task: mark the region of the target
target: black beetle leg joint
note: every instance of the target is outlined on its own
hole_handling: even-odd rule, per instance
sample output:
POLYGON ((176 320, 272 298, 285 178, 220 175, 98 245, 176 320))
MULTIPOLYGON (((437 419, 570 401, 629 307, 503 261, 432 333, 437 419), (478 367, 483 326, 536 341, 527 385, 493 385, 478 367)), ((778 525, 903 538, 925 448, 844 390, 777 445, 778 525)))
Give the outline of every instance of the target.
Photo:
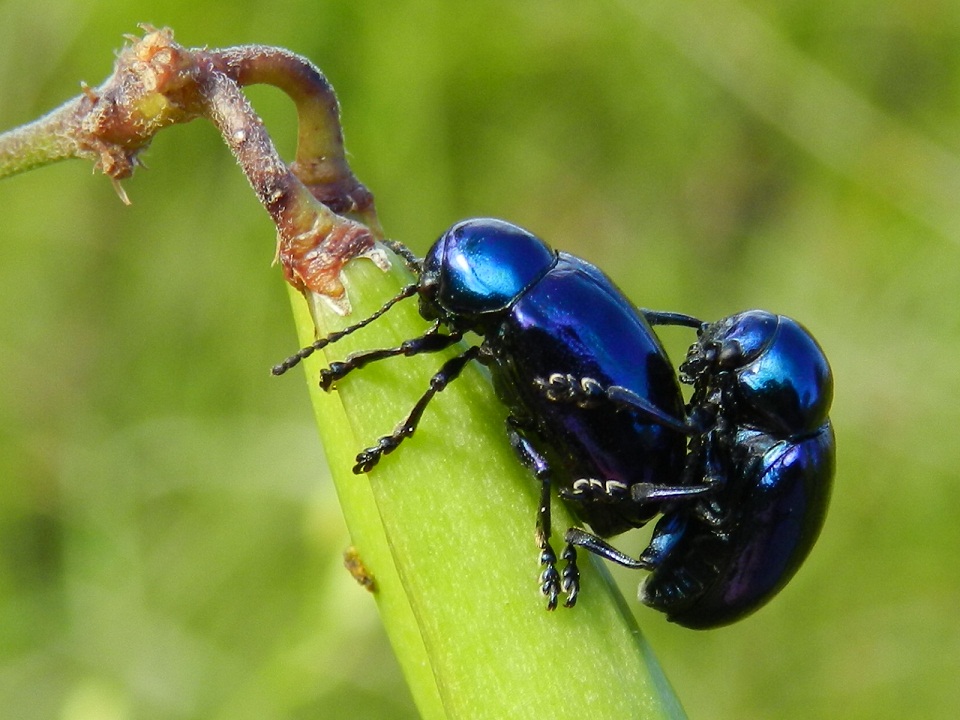
POLYGON ((376 446, 366 449, 358 454, 356 458, 356 464, 353 469, 354 474, 364 474, 370 472, 379 462, 382 456, 391 452, 399 445, 400 440, 396 439, 392 436, 387 436, 379 440, 376 446))
POLYGON ((582 408, 587 408, 596 407, 600 402, 605 394, 602 385, 595 379, 589 377, 585 377, 580 380, 579 387, 580 397, 577 404, 582 408))
POLYGON ((610 480, 605 482, 603 486, 603 492, 613 500, 618 500, 628 495, 629 488, 628 485, 622 482, 610 480))
POLYGON ((657 486, 651 483, 635 483, 630 489, 631 498, 634 502, 641 503, 648 502, 656 494, 657 486))
POLYGON ((630 496, 631 487, 620 481, 610 480, 606 481, 594 478, 580 478, 575 480, 570 489, 561 489, 560 493, 562 498, 583 502, 588 501, 618 503, 630 496))
POLYGON ((336 381, 342 378, 344 374, 344 370, 348 367, 344 362, 332 362, 329 367, 321 370, 319 382, 321 389, 327 392, 335 388, 336 381))
POLYGON ((602 386, 597 380, 588 377, 578 378, 572 374, 554 373, 547 378, 538 377, 534 379, 534 383, 538 390, 550 401, 561 403, 573 403, 584 409, 597 406, 604 397, 604 390, 602 386))
POLYGON ((591 479, 585 478, 576 479, 569 489, 563 487, 560 492, 561 496, 570 499, 582 499, 592 490, 591 479))
POLYGON ((697 504, 695 508, 695 512, 699 520, 710 527, 716 529, 721 528, 728 523, 730 515, 729 509, 722 508, 715 500, 707 500, 697 504))
POLYGON ((538 377, 534 378, 534 383, 537 388, 546 398, 552 402, 569 402, 574 398, 573 377, 557 373, 553 373, 547 378, 538 377))

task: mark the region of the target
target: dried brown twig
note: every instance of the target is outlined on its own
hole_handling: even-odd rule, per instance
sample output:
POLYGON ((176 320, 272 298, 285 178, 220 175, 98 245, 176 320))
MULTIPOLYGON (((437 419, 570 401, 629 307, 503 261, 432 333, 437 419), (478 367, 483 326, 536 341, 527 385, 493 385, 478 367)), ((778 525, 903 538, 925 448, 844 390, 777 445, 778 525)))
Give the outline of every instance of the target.
POLYGON ((285 50, 256 45, 216 50, 185 48, 174 41, 172 30, 144 27, 144 38, 129 37, 130 43, 118 54, 113 74, 95 89, 84 85, 82 94, 37 121, 0 135, 0 178, 67 158, 88 158, 113 181, 123 202, 129 202, 119 180, 130 177, 156 133, 168 126, 206 117, 217 127, 278 230, 277 257, 287 280, 299 290, 326 298, 340 313, 350 310, 339 275, 345 262, 355 257, 367 255, 382 265, 387 261, 376 249, 373 241, 382 236, 371 193, 354 177, 345 157, 337 100, 329 83, 310 61, 285 50), (296 104, 300 126, 296 161, 289 166, 281 159, 262 122, 241 91, 242 86, 261 83, 273 85, 287 93, 296 104))

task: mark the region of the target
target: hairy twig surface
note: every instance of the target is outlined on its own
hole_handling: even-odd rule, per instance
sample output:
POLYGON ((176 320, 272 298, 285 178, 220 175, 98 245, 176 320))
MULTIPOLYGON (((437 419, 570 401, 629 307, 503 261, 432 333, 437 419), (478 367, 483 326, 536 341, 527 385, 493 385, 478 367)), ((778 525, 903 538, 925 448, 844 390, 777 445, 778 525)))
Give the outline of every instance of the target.
POLYGON ((146 27, 144 38, 135 38, 119 53, 112 75, 96 88, 85 86, 82 94, 37 121, 0 136, 0 177, 70 158, 89 159, 112 180, 123 202, 130 202, 119 182, 131 175, 156 133, 169 126, 205 117, 217 127, 278 230, 277 258, 287 279, 297 290, 324 298, 342 314, 350 309, 339 274, 346 261, 364 255, 383 265, 387 260, 375 249, 374 240, 382 236, 371 193, 354 177, 345 157, 337 100, 330 84, 311 62, 285 50, 256 45, 216 50, 185 48, 174 41, 171 30, 146 27), (241 91, 241 86, 260 83, 271 84, 289 94, 297 106, 300 128, 296 162, 288 166, 280 157, 263 124, 241 91))

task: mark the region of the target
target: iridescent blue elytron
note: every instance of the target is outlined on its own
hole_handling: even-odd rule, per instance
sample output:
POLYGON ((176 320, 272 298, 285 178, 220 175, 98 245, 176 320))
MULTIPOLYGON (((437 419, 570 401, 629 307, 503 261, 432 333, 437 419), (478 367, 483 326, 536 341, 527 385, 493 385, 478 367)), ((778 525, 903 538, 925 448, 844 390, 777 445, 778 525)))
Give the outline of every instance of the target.
POLYGON ((636 309, 603 272, 580 258, 554 251, 531 233, 501 220, 475 219, 457 223, 441 236, 421 261, 397 243, 389 243, 418 277, 368 319, 317 341, 273 369, 279 375, 309 354, 376 320, 398 301, 418 294, 421 315, 433 323, 424 334, 395 347, 353 354, 321 371, 320 385, 328 391, 352 371, 384 358, 438 351, 459 342, 468 331, 483 339, 442 365, 398 429, 358 455, 354 472, 366 473, 414 432, 428 404, 474 360, 489 367, 498 397, 507 409, 507 433, 520 458, 540 482, 541 494, 536 523, 542 573, 541 586, 549 608, 575 605, 580 587, 575 548, 579 546, 614 562, 651 571, 640 599, 682 625, 703 628, 729 623, 760 607, 788 581, 808 553, 823 523, 833 474, 833 436, 827 416, 833 387, 829 367, 814 339, 794 320, 754 310, 708 325, 688 315, 636 309), (652 326, 669 324, 698 328, 698 338, 680 369, 680 379, 694 387, 690 404, 684 405, 678 378, 652 326), (553 485, 591 532, 572 527, 566 532, 562 572, 551 543, 550 492, 553 485), (661 514, 649 547, 636 560, 611 547, 605 539, 646 523, 661 514))

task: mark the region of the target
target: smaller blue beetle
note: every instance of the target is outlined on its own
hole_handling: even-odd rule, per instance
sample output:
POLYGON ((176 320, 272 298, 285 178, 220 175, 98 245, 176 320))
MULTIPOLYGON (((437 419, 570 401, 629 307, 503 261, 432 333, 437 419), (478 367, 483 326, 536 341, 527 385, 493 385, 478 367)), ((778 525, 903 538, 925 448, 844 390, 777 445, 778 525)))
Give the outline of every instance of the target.
MULTIPOLYGON (((681 368, 681 379, 694 387, 689 422, 693 432, 684 480, 679 488, 659 488, 656 495, 664 510, 648 548, 635 560, 597 538, 574 527, 567 533, 566 540, 622 565, 652 571, 639 593, 642 603, 667 613, 668 619, 690 628, 711 628, 734 622, 758 609, 785 586, 808 555, 822 528, 830 496, 835 460, 835 441, 828 415, 833 389, 832 374, 824 353, 808 331, 792 319, 753 309, 702 327, 681 368), (705 484, 712 492, 701 492, 705 484)), ((551 386, 554 397, 569 400, 585 394, 567 379, 554 377, 551 386)), ((617 406, 630 406, 621 389, 591 387, 591 396, 605 398, 617 406)), ((586 483, 578 491, 611 494, 604 484, 586 483)))

